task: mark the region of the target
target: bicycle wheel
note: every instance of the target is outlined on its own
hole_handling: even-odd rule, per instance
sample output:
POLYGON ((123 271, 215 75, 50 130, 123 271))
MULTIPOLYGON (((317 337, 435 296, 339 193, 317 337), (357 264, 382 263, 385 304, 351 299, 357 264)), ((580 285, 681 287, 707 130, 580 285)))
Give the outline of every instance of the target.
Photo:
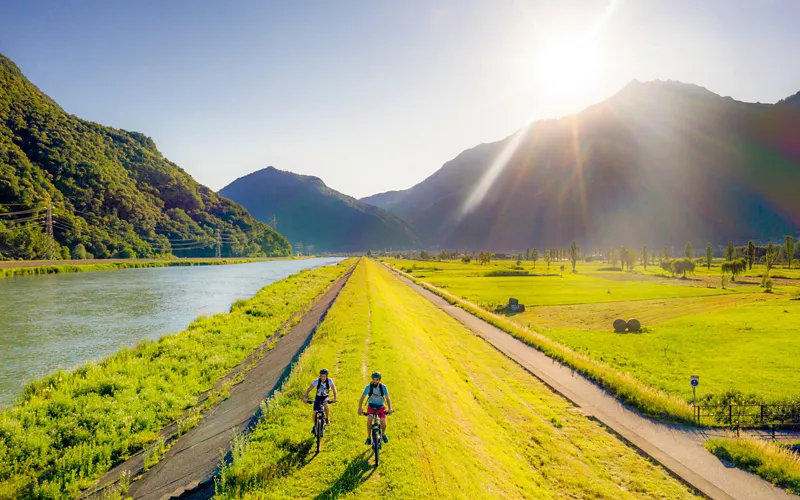
POLYGON ((375 458, 375 466, 377 467, 379 464, 379 459, 381 444, 381 434, 379 430, 373 430, 372 437, 372 442, 373 450, 375 458))
POLYGON ((318 417, 316 423, 316 430, 317 428, 316 437, 316 451, 317 455, 320 452, 322 435, 323 433, 323 423, 322 419, 318 417))

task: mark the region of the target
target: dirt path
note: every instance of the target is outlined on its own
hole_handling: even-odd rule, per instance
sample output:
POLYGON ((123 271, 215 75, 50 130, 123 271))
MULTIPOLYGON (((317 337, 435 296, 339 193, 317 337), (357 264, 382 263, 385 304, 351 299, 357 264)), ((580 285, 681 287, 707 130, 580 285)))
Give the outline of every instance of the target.
POLYGON ((598 420, 669 470, 675 475, 710 498, 723 500, 736 499, 747 500, 798 499, 756 476, 724 463, 703 448, 703 443, 709 435, 704 429, 662 424, 646 418, 623 404, 577 373, 501 330, 462 309, 452 305, 442 298, 391 270, 395 275, 418 293, 449 314, 580 408, 585 414, 598 420))
MULTIPOLYGON (((179 438, 160 461, 132 483, 124 497, 149 500, 171 498, 211 498, 214 492, 213 481, 222 456, 227 456, 233 434, 245 431, 257 422, 260 404, 278 389, 289 372, 291 367, 310 340, 314 332, 352 273, 353 267, 329 289, 313 306, 307 314, 294 326, 247 372, 243 381, 231 388, 229 397, 210 410, 195 428, 179 438)), ((109 472, 99 483, 103 484, 118 477, 121 470, 141 470, 142 456, 136 456, 109 472)), ((102 490, 92 496, 102 498, 102 490)))

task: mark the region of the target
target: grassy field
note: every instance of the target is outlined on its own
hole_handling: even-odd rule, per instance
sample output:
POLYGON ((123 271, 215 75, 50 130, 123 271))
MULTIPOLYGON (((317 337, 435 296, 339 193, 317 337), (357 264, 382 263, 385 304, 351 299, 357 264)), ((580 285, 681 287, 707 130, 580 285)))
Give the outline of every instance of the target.
POLYGON ((253 299, 235 302, 230 313, 199 318, 181 333, 162 337, 157 341, 144 341, 130 349, 125 349, 98 362, 89 363, 69 372, 61 371, 28 384, 16 404, 0 413, 0 499, 74 497, 80 490, 88 487, 115 463, 138 451, 155 439, 159 430, 174 421, 220 378, 275 332, 296 313, 307 307, 312 299, 324 290, 354 263, 352 259, 339 264, 302 272, 263 288, 253 299))
POLYGON ((694 498, 687 488, 548 390, 543 384, 370 260, 361 262, 281 392, 269 403, 261 423, 249 439, 234 439, 234 464, 224 469, 217 487, 218 498, 498 498, 577 499, 694 498), (356 404, 372 370, 381 369, 397 413, 389 417, 389 444, 384 447, 380 468, 370 466, 371 450, 362 444, 366 436, 365 419, 356 415, 356 404), (332 408, 332 425, 324 440, 321 454, 313 456, 310 408, 298 399, 321 367, 328 367, 339 388, 340 403, 332 408))
POLYGON ((145 259, 109 260, 70 261, 66 263, 62 261, 14 261, 0 262, 0 278, 20 276, 28 276, 50 274, 59 274, 77 272, 101 271, 136 268, 172 267, 218 265, 228 265, 270 260, 287 259, 285 258, 233 259, 145 259))
MULTIPOLYGON (((509 319, 522 327, 535 331, 618 371, 627 373, 646 384, 687 401, 691 401, 690 375, 700 375, 701 384, 697 396, 703 400, 716 400, 732 397, 739 400, 772 401, 796 400, 800 395, 800 358, 793 354, 800 348, 800 301, 791 300, 797 289, 794 281, 775 288, 775 293, 767 294, 757 285, 740 282, 723 289, 706 280, 683 280, 657 276, 602 270, 602 264, 579 263, 577 275, 566 271, 563 276, 486 277, 488 271, 516 267, 513 262, 496 262, 489 266, 456 262, 418 262, 403 260, 387 260, 389 264, 411 273, 415 277, 491 311, 505 304, 511 296, 527 306, 524 313, 510 315, 509 319), (614 318, 639 318, 648 331, 642 334, 614 334, 611 325, 614 318)), ((536 272, 547 272, 540 262, 536 272)), ((534 272, 528 262, 523 269, 534 272)))

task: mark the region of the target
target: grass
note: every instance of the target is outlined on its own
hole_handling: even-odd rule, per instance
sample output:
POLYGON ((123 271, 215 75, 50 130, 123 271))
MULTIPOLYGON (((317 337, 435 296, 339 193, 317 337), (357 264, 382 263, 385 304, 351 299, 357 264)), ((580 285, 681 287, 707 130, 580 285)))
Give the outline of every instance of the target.
POLYGON ((709 440, 705 445, 707 449, 718 457, 734 464, 743 469, 758 475, 775 485, 784 488, 791 493, 800 495, 800 456, 784 447, 774 442, 742 437, 738 439, 726 438, 709 440))
MULTIPOLYGON (((604 263, 579 263, 577 274, 565 273, 563 277, 484 277, 486 266, 456 262, 417 263, 401 260, 387 260, 396 267, 412 271, 413 276, 453 295, 453 300, 466 300, 480 307, 470 309, 475 315, 495 310, 513 296, 526 306, 526 312, 508 317, 516 326, 498 326, 584 371, 613 392, 621 394, 619 384, 608 380, 612 372, 624 373, 654 390, 691 403, 690 375, 700 375, 701 383, 698 394, 701 401, 792 402, 800 398, 800 359, 792 354, 800 347, 800 301, 791 300, 799 289, 789 283, 775 288, 776 293, 766 295, 758 285, 737 283, 725 290, 702 280, 685 280, 653 276, 643 272, 639 274, 600 270, 604 263), (611 324, 615 318, 633 318, 640 319, 648 331, 641 335, 614 335, 611 324), (579 354, 609 369, 592 368, 572 355, 579 354), (572 354, 564 355, 566 347, 572 354)), ((652 415, 675 405, 646 405, 631 394, 622 398, 652 415)), ((492 263, 497 269, 518 268, 508 261, 492 263)), ((773 276, 790 270, 773 269, 773 276)), ((538 272, 547 271, 539 263, 538 272)))
POLYGON ((0 278, 52 274, 59 274, 77 272, 102 271, 135 268, 174 267, 239 264, 260 261, 267 259, 222 259, 194 260, 190 259, 182 260, 175 259, 171 260, 151 261, 139 261, 135 260, 106 263, 67 264, 15 267, 0 267, 0 278))
POLYGON ((15 404, 0 413, 0 498, 62 498, 72 496, 90 486, 114 464, 151 444, 160 430, 197 402, 198 397, 276 331, 349 268, 353 260, 300 273, 263 288, 253 299, 236 302, 229 313, 199 318, 181 333, 162 337, 157 341, 145 341, 99 361, 86 364, 70 372, 60 371, 29 383, 15 404))
POLYGON ((217 498, 548 498, 694 498, 687 488, 571 406, 536 379, 372 261, 363 260, 355 272, 281 392, 267 406, 262 421, 250 437, 234 439, 234 462, 224 469, 217 487, 217 498), (362 444, 366 436, 365 419, 356 415, 356 403, 373 369, 382 370, 397 413, 389 417, 389 444, 384 447, 380 468, 372 467, 370 449, 362 444), (332 424, 317 457, 312 454, 311 409, 298 399, 321 367, 328 367, 339 388, 340 403, 332 407, 332 424))

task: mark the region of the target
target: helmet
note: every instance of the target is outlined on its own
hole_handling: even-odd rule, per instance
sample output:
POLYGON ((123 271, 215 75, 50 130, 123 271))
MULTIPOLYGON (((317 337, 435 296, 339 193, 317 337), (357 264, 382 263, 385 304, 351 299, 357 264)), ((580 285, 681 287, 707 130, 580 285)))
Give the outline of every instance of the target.
POLYGON ((324 368, 319 371, 320 375, 328 375, 329 372, 327 368, 324 368))
POLYGON ((372 378, 376 378, 381 379, 382 377, 381 373, 377 371, 375 372, 373 372, 371 376, 372 378))

